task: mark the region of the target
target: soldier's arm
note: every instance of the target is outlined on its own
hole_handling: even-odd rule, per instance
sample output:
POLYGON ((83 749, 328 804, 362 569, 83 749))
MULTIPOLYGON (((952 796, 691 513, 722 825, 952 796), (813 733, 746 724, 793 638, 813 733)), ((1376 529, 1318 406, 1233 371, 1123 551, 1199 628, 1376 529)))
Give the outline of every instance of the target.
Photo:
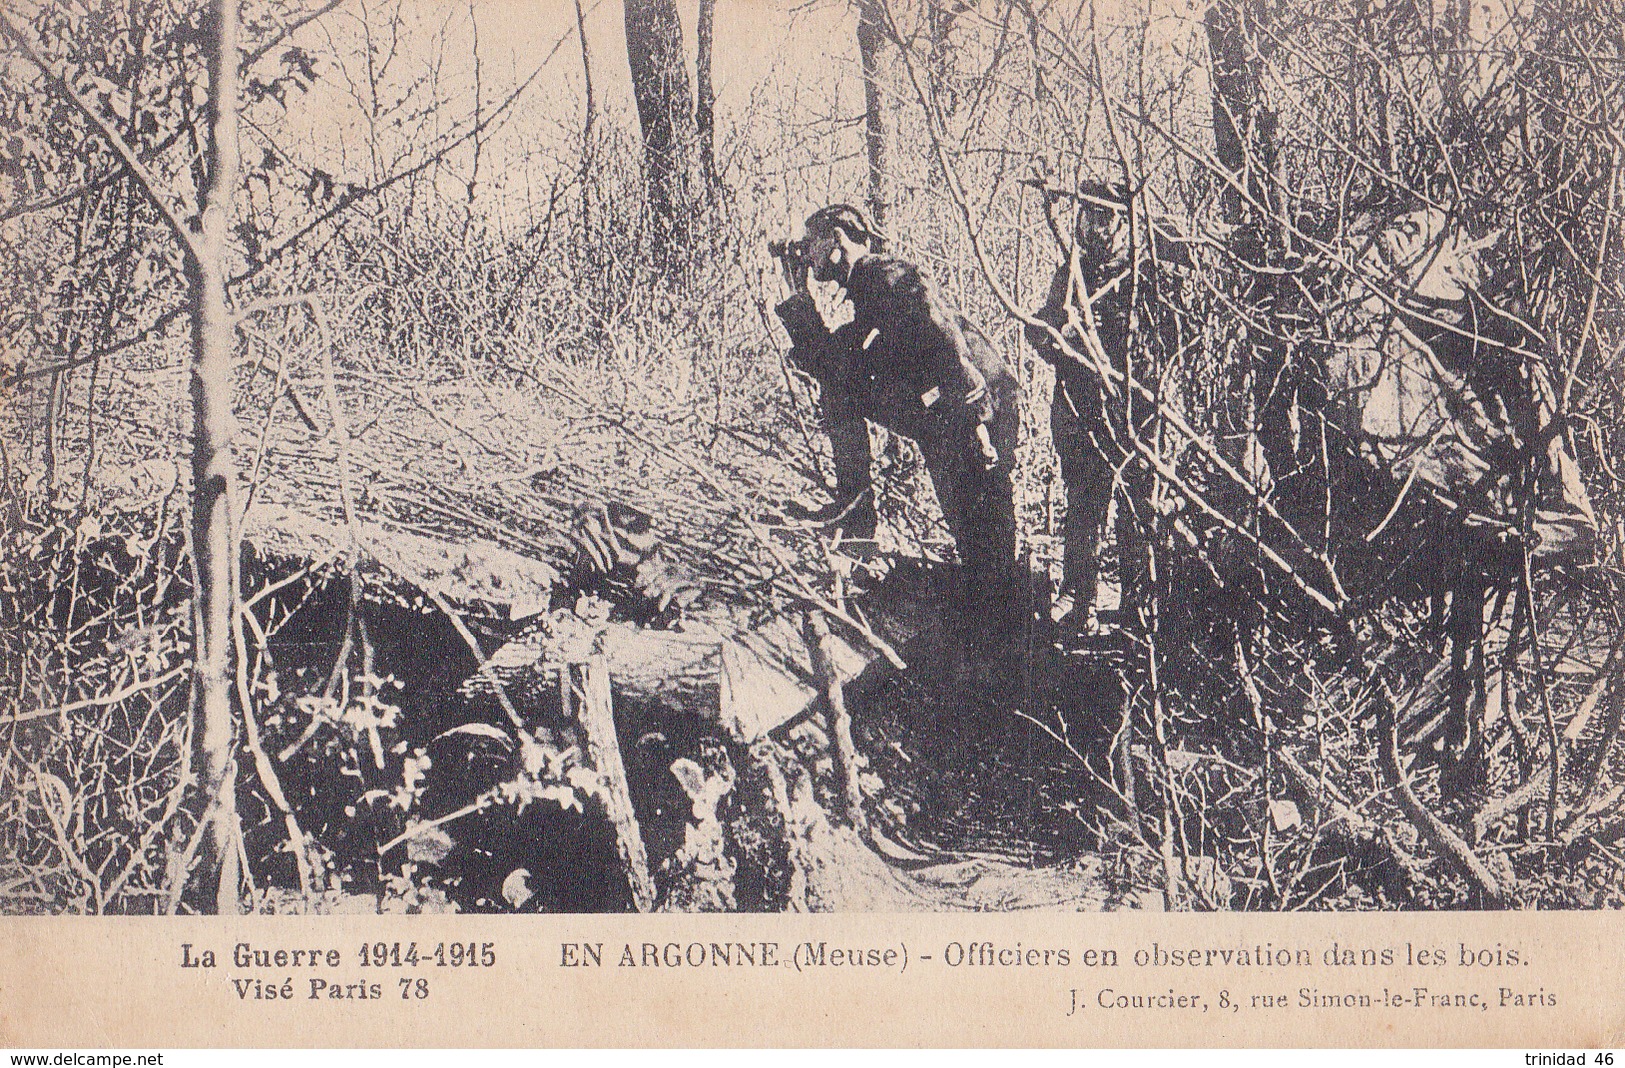
POLYGON ((991 423, 994 417, 993 398, 986 379, 974 364, 969 344, 955 317, 929 291, 925 302, 931 331, 938 342, 928 348, 941 363, 932 370, 935 378, 949 395, 963 406, 975 422, 984 424, 991 423))
MULTIPOLYGON (((1033 316, 1038 319, 1053 326, 1056 330, 1064 331, 1068 323, 1067 302, 1071 287, 1071 277, 1068 265, 1063 262, 1053 275, 1046 302, 1033 316)), ((1039 355, 1052 363, 1058 354, 1056 340, 1048 331, 1036 326, 1029 325, 1024 328, 1025 337, 1039 355)))
POLYGON ((776 306, 775 311, 793 343, 788 357, 795 366, 822 384, 826 383, 834 371, 838 341, 828 328, 809 293, 803 291, 795 293, 776 306))

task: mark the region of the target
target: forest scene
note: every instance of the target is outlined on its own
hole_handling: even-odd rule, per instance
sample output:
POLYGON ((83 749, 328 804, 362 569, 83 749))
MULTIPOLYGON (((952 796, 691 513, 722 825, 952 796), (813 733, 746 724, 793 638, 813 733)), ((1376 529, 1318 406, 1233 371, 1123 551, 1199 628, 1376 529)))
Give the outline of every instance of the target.
POLYGON ((152 914, 731 911, 1603 909, 1625 906, 1625 159, 1625 17, 1599 0, 7 0, 0 31, 0 914, 152 914))

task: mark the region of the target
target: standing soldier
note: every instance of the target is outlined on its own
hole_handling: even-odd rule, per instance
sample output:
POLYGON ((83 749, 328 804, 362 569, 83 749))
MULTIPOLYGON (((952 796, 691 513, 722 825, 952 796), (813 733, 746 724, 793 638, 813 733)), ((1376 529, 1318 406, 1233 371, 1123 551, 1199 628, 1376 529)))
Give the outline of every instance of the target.
MULTIPOLYGON (((1063 532, 1063 578, 1053 614, 1056 621, 1086 631, 1095 629, 1100 554, 1114 490, 1127 480, 1131 492, 1120 500, 1115 532, 1124 604, 1143 575, 1142 545, 1133 517, 1122 514, 1143 502, 1143 494, 1132 484, 1139 475, 1132 438, 1148 436, 1155 409, 1122 385, 1114 393, 1104 384, 1102 369, 1066 353, 1050 331, 1029 325, 1025 335, 1040 356, 1056 368, 1050 427, 1068 500, 1063 532)), ((1053 194, 1075 200, 1077 213, 1073 248, 1055 271, 1045 305, 1033 316, 1054 328, 1076 353, 1087 355, 1089 347, 1083 335, 1092 331, 1112 372, 1131 372, 1147 382, 1156 371, 1156 359, 1177 351, 1176 280, 1165 266, 1189 264, 1188 254, 1178 238, 1152 225, 1150 239, 1156 250, 1155 258, 1130 249, 1130 192, 1121 185, 1087 181, 1071 194, 1053 194), (1138 365, 1131 359, 1131 343, 1140 345, 1138 365)))
POLYGON ((884 254, 882 238, 862 211, 846 204, 825 206, 807 219, 801 241, 773 244, 793 294, 775 309, 793 342, 790 360, 821 384, 822 423, 831 443, 836 475, 836 498, 824 518, 837 519, 848 537, 872 538, 876 527, 867 418, 918 443, 963 564, 962 618, 984 622, 991 638, 1008 634, 1024 609, 1015 558, 1015 525, 1011 474, 1017 436, 1019 383, 983 333, 970 321, 945 304, 931 281, 915 264, 884 254), (816 280, 837 282, 853 305, 854 319, 830 331, 807 289, 808 270, 816 280))

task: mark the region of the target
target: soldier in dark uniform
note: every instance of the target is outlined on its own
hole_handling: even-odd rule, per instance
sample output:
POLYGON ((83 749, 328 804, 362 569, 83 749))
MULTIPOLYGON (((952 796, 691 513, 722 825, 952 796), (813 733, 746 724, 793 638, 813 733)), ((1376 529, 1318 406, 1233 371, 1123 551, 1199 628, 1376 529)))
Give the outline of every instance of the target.
MULTIPOLYGON (((1088 361, 1091 347, 1083 335, 1091 329, 1111 370, 1121 373, 1130 366, 1132 336, 1163 346, 1177 345, 1177 326, 1163 305, 1174 296, 1172 274, 1142 260, 1137 278, 1129 238, 1129 192, 1121 185, 1092 182, 1067 195, 1078 206, 1073 255, 1056 267, 1046 304, 1033 316, 1055 328, 1084 362, 1065 352, 1050 331, 1028 325, 1025 337, 1056 372, 1051 411, 1052 437, 1067 495, 1063 556, 1063 579, 1055 610, 1056 618, 1085 630, 1093 628, 1101 546, 1115 486, 1142 474, 1128 431, 1149 434, 1155 407, 1120 383, 1115 393, 1106 388, 1101 370, 1088 361), (1135 324, 1136 313, 1154 321, 1135 324)), ((1134 521, 1121 513, 1129 499, 1143 500, 1142 494, 1129 493, 1121 504, 1115 525, 1123 595, 1129 598, 1143 566, 1134 521)), ((1188 263, 1187 250, 1152 225, 1158 264, 1188 263)), ((1148 352, 1132 370, 1144 382, 1153 365, 1148 352)))
POLYGON ((872 538, 875 524, 867 418, 918 443, 963 564, 965 608, 979 614, 989 632, 1006 632, 1023 610, 1017 567, 1011 472, 1017 438, 1019 383, 986 337, 972 322, 946 305, 930 280, 915 264, 884 254, 883 240, 861 210, 839 203, 820 210, 807 219, 805 237, 781 256, 792 295, 775 309, 793 342, 790 360, 821 384, 822 424, 830 439, 837 479, 836 500, 828 511, 849 537, 872 538), (805 285, 809 269, 814 278, 839 284, 854 307, 853 321, 829 330, 805 285))

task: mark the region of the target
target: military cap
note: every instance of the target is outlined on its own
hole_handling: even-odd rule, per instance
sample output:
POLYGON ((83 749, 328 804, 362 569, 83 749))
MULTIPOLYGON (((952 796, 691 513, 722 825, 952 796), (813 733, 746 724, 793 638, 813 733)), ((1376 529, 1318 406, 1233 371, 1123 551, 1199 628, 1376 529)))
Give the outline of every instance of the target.
POLYGON ((808 217, 805 224, 806 230, 842 228, 853 236, 866 238, 873 252, 883 251, 887 239, 863 210, 850 204, 836 203, 825 206, 808 217))

